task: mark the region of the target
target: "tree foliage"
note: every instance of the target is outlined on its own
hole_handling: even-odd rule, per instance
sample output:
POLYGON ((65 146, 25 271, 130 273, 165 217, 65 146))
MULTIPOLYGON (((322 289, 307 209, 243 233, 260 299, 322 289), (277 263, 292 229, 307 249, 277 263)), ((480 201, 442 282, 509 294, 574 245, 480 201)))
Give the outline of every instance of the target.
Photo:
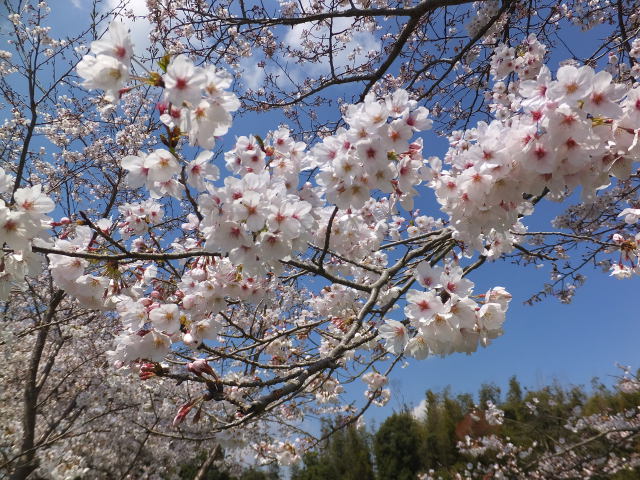
MULTIPOLYGON (((637 386, 637 379, 628 376, 620 385, 621 389, 610 389, 597 381, 589 393, 582 387, 563 386, 557 382, 536 390, 523 390, 515 376, 509 380, 509 390, 503 399, 494 385, 483 385, 475 397, 478 401, 492 391, 488 404, 475 404, 470 393, 452 395, 448 388, 440 392, 426 391, 426 415, 420 419, 405 411, 392 414, 370 435, 364 429, 358 433, 361 437, 372 436, 373 444, 361 443, 358 455, 372 455, 375 465, 375 476, 364 476, 360 478, 393 479, 480 479, 503 472, 509 478, 586 478, 626 480, 636 477, 640 471, 640 465, 630 458, 640 450, 640 443, 636 435, 616 439, 616 428, 634 431, 639 428, 638 417, 633 413, 640 398, 640 390, 629 387, 632 383, 637 386), (618 468, 609 467, 616 463, 618 468)), ((352 478, 337 473, 352 464, 350 453, 324 449, 306 454, 304 466, 293 475, 294 480, 341 478, 352 478)))

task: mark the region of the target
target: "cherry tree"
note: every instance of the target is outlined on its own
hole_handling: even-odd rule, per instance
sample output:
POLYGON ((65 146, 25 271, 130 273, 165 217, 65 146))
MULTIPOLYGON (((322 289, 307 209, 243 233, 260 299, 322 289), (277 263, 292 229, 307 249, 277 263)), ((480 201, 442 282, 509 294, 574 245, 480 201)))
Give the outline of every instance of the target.
POLYGON ((273 2, 149 2, 148 17, 132 21, 124 3, 107 12, 94 6, 92 20, 76 37, 54 39, 47 24, 51 11, 45 2, 11 5, 8 49, 0 52, 3 105, 0 234, 4 246, 0 294, 7 305, 4 325, 21 317, 21 328, 7 327, 9 347, 14 336, 34 339, 24 347, 31 360, 23 391, 23 422, 4 462, 22 479, 37 467, 35 453, 53 437, 62 440, 86 411, 73 393, 87 388, 98 398, 105 387, 148 390, 175 400, 170 417, 160 408, 153 422, 137 425, 147 438, 166 437, 213 446, 235 439, 262 460, 291 464, 316 441, 301 424, 316 415, 336 415, 346 424, 356 422, 368 407, 389 400, 388 375, 401 360, 476 351, 501 335, 511 297, 507 285, 476 293, 471 273, 487 262, 510 256, 520 263, 552 262, 552 282, 529 301, 553 294, 567 303, 583 280, 582 268, 593 263, 621 279, 637 274, 637 162, 640 151, 639 22, 636 2, 549 2, 381 1, 273 2), (68 370, 92 365, 91 352, 109 367, 104 380, 90 386, 61 373, 66 392, 47 435, 36 426, 43 383, 58 360, 68 370), (589 29, 607 20, 609 29, 590 58, 568 58, 556 69, 547 61, 562 38, 560 27, 589 29), (281 108, 290 122, 228 138, 235 114, 281 108), (550 231, 530 232, 526 221, 545 200, 565 201, 578 191, 582 201, 554 221, 550 231), (435 128, 450 144, 444 156, 431 152, 422 132, 435 128), (151 25, 149 48, 139 51, 131 37, 142 24, 151 25), (346 384, 360 384, 364 398, 360 405, 342 401, 346 384), (441 209, 423 213, 425 196, 434 195, 441 209), (353 98, 334 98, 345 84, 353 98))
MULTIPOLYGON (((115 374, 108 366, 105 352, 112 347, 113 323, 108 317, 79 306, 69 297, 61 293, 50 298, 50 284, 31 282, 28 290, 7 302, 5 322, 0 343, 0 350, 4 363, 1 378, 0 402, 3 421, 0 445, 0 474, 5 478, 81 478, 85 477, 132 478, 175 477, 181 464, 195 460, 199 451, 193 443, 171 434, 171 424, 177 404, 186 403, 196 392, 167 383, 157 388, 135 382, 126 374, 115 374)), ((254 427, 245 431, 217 437, 216 442, 229 452, 246 444, 249 438, 258 437, 262 434, 254 427)), ((183 435, 203 436, 207 433, 203 423, 183 427, 183 435)))

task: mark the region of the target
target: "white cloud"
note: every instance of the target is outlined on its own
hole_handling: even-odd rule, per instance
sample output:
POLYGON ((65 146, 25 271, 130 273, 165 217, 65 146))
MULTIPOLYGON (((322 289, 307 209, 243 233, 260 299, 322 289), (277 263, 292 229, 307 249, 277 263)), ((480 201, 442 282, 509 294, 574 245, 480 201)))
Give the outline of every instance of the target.
MULTIPOLYGON (((369 52, 379 52, 381 47, 380 41, 370 32, 358 31, 351 34, 348 42, 344 43, 340 42, 334 37, 335 50, 338 50, 333 59, 334 66, 338 74, 347 67, 358 67, 367 62, 369 52)), ((289 47, 298 49, 302 48, 303 32, 310 29, 308 25, 296 25, 285 35, 284 42, 289 47)), ((313 75, 325 74, 331 71, 329 63, 324 57, 320 63, 306 63, 302 66, 297 64, 297 69, 313 75)), ((348 31, 351 24, 350 19, 344 18, 338 18, 333 20, 333 32, 348 31)), ((327 38, 329 34, 329 26, 321 25, 311 29, 312 38, 327 38)))
POLYGON ((258 66, 259 60, 252 56, 253 57, 242 58, 239 63, 240 67, 243 71, 241 79, 246 88, 254 90, 262 86, 265 76, 264 67, 258 66))
POLYGON ((422 399, 419 404, 415 407, 413 408, 411 413, 414 418, 421 421, 426 419, 427 413, 427 408, 426 399, 422 399))

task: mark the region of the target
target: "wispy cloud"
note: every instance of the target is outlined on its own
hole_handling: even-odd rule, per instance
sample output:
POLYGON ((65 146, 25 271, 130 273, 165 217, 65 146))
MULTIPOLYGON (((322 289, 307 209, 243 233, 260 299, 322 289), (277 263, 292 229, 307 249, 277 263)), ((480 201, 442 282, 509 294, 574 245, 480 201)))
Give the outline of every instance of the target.
MULTIPOLYGON (((370 52, 379 52, 382 44, 372 33, 364 31, 357 32, 348 34, 348 41, 340 42, 334 35, 334 49, 335 53, 333 59, 334 67, 338 73, 349 67, 358 67, 367 62, 370 52)), ((303 49, 304 37, 304 31, 309 29, 309 25, 296 25, 284 36, 284 43, 288 46, 295 49, 303 49)), ((299 69, 315 75, 328 73, 330 69, 329 61, 324 60, 317 63, 307 63, 303 66, 299 65, 299 69)), ((333 32, 348 32, 351 24, 349 19, 338 18, 333 21, 333 32)), ((329 26, 323 25, 311 29, 314 38, 329 38, 329 26)))
POLYGON ((254 56, 240 59, 239 65, 243 72, 241 78, 242 81, 246 88, 254 90, 262 86, 265 76, 265 71, 263 67, 259 65, 260 60, 254 56))

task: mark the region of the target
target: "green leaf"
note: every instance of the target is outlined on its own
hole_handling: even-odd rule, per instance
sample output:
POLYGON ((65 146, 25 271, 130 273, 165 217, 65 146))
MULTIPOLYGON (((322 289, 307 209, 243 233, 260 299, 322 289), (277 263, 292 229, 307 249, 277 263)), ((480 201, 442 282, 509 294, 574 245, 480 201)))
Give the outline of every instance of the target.
POLYGON ((158 65, 161 70, 166 73, 167 72, 167 68, 169 64, 171 59, 171 55, 170 54, 166 54, 158 61, 158 65))

